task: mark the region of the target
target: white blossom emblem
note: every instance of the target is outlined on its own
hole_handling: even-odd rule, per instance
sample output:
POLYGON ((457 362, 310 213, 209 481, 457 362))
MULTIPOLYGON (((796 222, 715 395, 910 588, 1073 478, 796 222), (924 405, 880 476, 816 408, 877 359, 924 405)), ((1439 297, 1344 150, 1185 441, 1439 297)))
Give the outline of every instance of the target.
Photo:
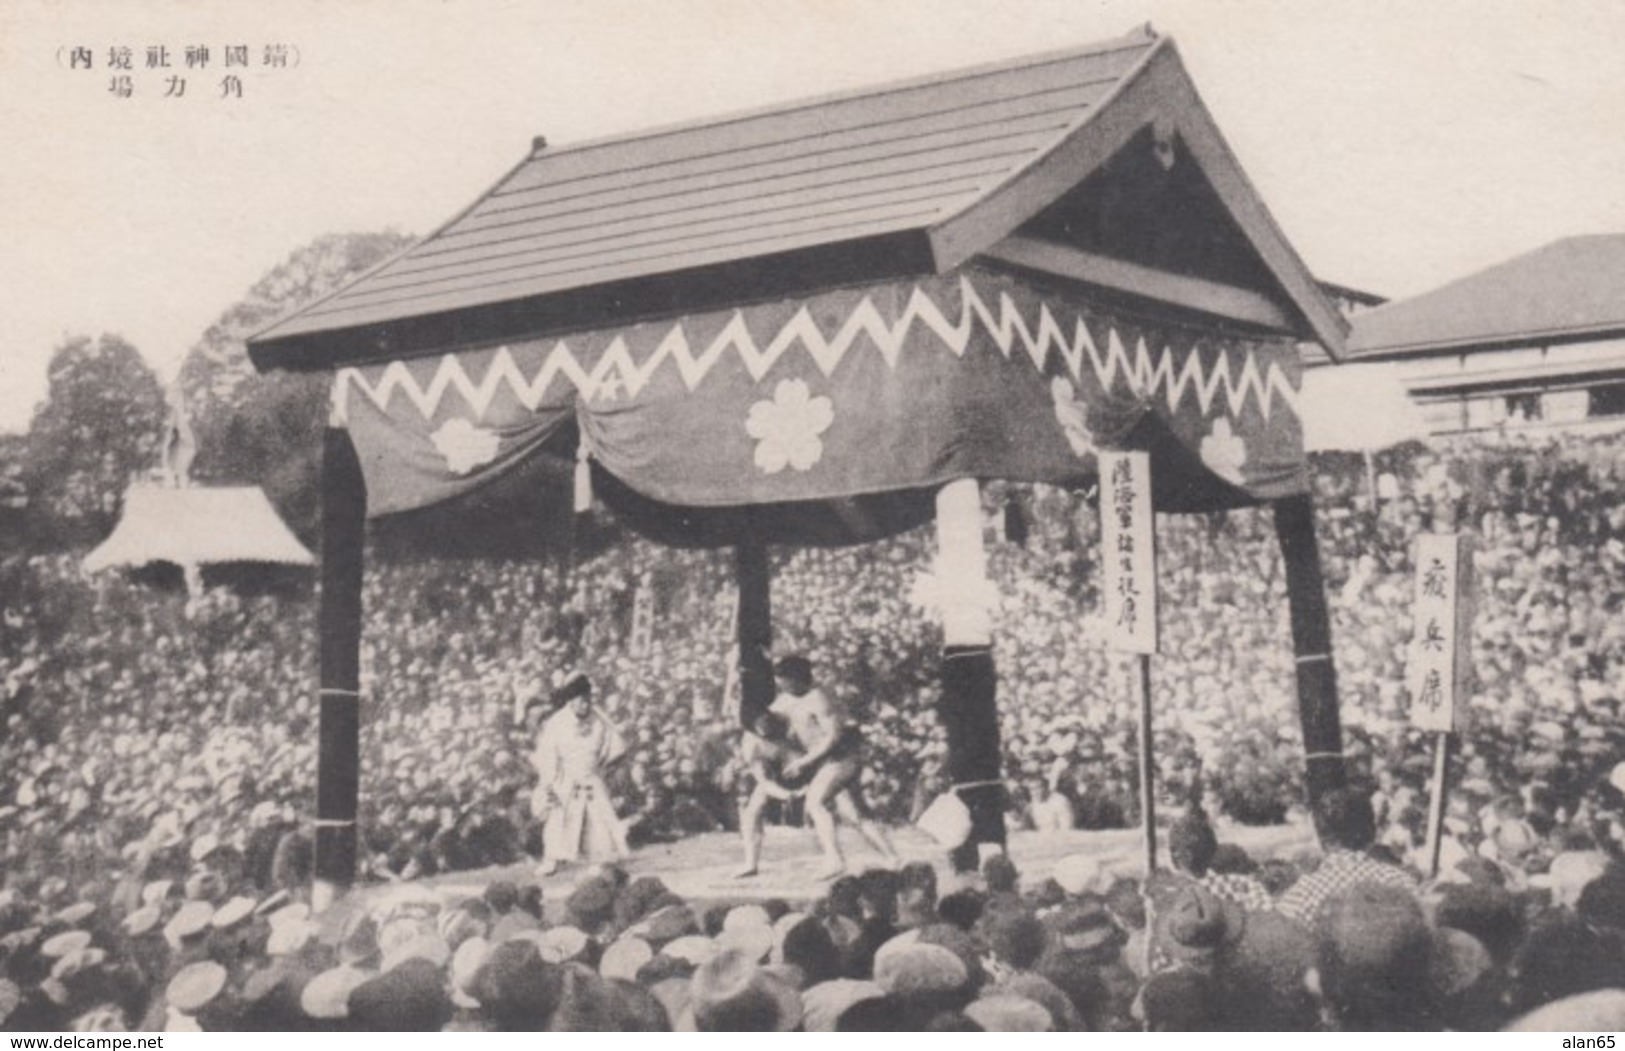
POLYGON ((1247 452, 1244 440, 1234 433, 1228 418, 1221 417, 1214 422, 1210 434, 1202 440, 1199 452, 1202 460, 1209 470, 1232 485, 1242 486, 1246 480, 1242 469, 1247 461, 1247 452))
POLYGON ((445 423, 429 437, 436 450, 444 457, 449 472, 462 476, 494 460, 499 450, 500 438, 494 431, 476 426, 466 419, 456 418, 445 423))
POLYGON ((1069 445, 1077 456, 1086 457, 1095 451, 1092 437, 1087 427, 1086 408, 1076 395, 1072 382, 1064 377, 1057 377, 1051 380, 1051 392, 1055 415, 1062 428, 1069 445))
POLYGON ((798 471, 808 471, 822 456, 823 446, 820 436, 833 423, 833 406, 828 396, 811 397, 807 384, 801 380, 781 380, 776 386, 773 399, 758 401, 751 407, 745 425, 748 434, 757 441, 754 457, 755 465, 766 474, 778 473, 788 466, 798 471))

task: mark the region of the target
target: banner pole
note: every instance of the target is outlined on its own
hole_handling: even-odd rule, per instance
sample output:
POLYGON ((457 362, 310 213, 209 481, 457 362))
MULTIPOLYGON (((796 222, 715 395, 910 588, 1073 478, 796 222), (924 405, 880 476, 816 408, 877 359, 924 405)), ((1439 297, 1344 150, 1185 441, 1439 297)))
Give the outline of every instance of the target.
POLYGON ((1153 729, 1151 693, 1151 658, 1147 653, 1135 656, 1135 690, 1138 702, 1138 757, 1140 776, 1140 791, 1145 869, 1147 880, 1155 873, 1157 866, 1157 836, 1155 820, 1153 729))
POLYGON ((1442 842, 1442 828, 1448 793, 1447 770, 1453 735, 1446 731, 1435 734, 1435 749, 1426 845, 1427 869, 1429 879, 1437 877, 1440 865, 1442 842))

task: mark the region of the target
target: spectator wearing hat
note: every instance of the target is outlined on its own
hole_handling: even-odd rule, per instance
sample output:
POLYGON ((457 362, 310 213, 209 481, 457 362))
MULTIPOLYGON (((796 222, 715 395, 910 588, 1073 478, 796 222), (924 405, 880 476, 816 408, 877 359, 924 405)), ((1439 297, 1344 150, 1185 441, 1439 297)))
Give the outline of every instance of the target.
POLYGON ((1239 905, 1217 896, 1199 884, 1184 881, 1166 884, 1154 892, 1151 967, 1153 972, 1186 968, 1211 973, 1217 968, 1220 954, 1238 942, 1245 930, 1248 915, 1239 905))
POLYGON ((698 967, 691 982, 689 1003, 694 1026, 700 1032, 784 1032, 796 1029, 801 1025, 803 1009, 798 993, 785 979, 760 966, 747 952, 736 949, 724 949, 698 967))
POLYGON ((533 798, 533 812, 544 825, 544 855, 538 871, 544 878, 556 871, 562 862, 597 856, 626 857, 629 853, 622 826, 615 813, 603 774, 626 755, 627 747, 621 735, 594 705, 590 680, 580 672, 571 676, 556 694, 560 707, 541 727, 531 759, 539 779, 533 798))
POLYGON ((1124 949, 1128 939, 1100 898, 1092 895, 1067 901, 1039 915, 1047 934, 1045 951, 1032 969, 1064 992, 1070 999, 1084 1026, 1093 1031, 1113 1031, 1129 1027, 1130 1012, 1140 980, 1124 962, 1124 949))

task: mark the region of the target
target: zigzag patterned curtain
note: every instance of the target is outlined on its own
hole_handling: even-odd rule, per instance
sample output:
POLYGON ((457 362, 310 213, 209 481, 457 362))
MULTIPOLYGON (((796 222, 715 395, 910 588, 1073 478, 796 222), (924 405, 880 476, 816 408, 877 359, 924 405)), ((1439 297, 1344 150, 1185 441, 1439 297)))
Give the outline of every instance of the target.
POLYGON ((1149 420, 1194 496, 1158 499, 1169 510, 1269 500, 1305 490, 1306 474, 1297 403, 1301 375, 1291 342, 1247 340, 1180 326, 1131 322, 1098 309, 1071 293, 1039 288, 990 269, 968 268, 945 276, 824 293, 798 300, 430 358, 340 370, 334 381, 334 415, 350 429, 364 469, 372 516, 423 507, 464 493, 527 458, 573 418, 599 466, 642 495, 670 504, 715 507, 840 498, 920 487, 967 476, 1076 485, 1095 476, 1095 448, 1116 443, 1149 420))

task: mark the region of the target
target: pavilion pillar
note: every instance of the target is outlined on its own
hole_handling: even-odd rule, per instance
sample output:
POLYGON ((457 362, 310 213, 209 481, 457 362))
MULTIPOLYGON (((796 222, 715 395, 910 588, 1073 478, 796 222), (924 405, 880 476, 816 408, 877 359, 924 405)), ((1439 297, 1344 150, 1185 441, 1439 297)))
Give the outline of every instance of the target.
POLYGON ((946 732, 946 776, 970 812, 971 829, 968 841, 950 853, 950 863, 957 872, 976 870, 984 844, 1004 848, 1006 838, 1000 733, 996 700, 997 679, 991 645, 991 614, 985 599, 991 588, 987 575, 979 483, 972 478, 948 483, 936 495, 938 558, 936 572, 941 589, 944 644, 941 666, 942 691, 937 714, 946 732))
POLYGON ((748 725, 772 703, 775 688, 770 654, 773 640, 771 606, 771 571, 766 545, 752 538, 741 541, 735 548, 735 573, 737 590, 736 641, 739 662, 741 723, 748 725))
POLYGON ((330 427, 324 432, 321 480, 321 555, 318 621, 319 639, 319 729, 314 858, 314 905, 320 909, 354 881, 356 871, 360 709, 359 672, 366 503, 366 490, 357 455, 347 430, 330 427))
POLYGON ((1306 789, 1312 802, 1331 789, 1344 787, 1346 779, 1328 609, 1314 526, 1312 498, 1307 493, 1273 501, 1275 527, 1283 558, 1288 594, 1289 614, 1295 657, 1300 720, 1306 756, 1306 789))

